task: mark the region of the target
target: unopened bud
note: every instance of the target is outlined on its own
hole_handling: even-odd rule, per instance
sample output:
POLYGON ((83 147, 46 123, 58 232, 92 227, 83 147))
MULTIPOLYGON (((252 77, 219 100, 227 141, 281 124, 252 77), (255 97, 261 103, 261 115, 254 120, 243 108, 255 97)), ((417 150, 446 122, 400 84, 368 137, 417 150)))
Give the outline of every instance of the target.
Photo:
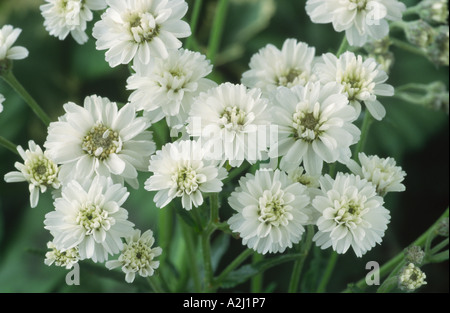
POLYGON ((423 251, 421 247, 417 246, 413 246, 409 247, 404 250, 405 258, 408 263, 412 263, 418 265, 422 264, 423 260, 425 256, 425 252, 423 251))
POLYGON ((433 39, 430 45, 428 46, 427 51, 429 57, 432 62, 438 66, 442 65, 447 66, 449 65, 449 25, 444 25, 446 26, 441 26, 436 29, 436 34, 433 39))
POLYGON ((449 217, 445 218, 437 225, 437 229, 436 230, 438 234, 445 237, 449 237, 449 217))
POLYGON ((407 40, 411 43, 421 48, 426 49, 433 41, 435 33, 434 29, 429 24, 422 20, 407 22, 404 29, 407 40))
POLYGON ((419 267, 415 266, 412 262, 403 267, 398 277, 398 283, 400 289, 405 291, 410 292, 414 291, 423 285, 427 284, 426 280, 425 282, 426 277, 425 273, 421 271, 419 267))
POLYGON ((448 11, 448 7, 447 0, 423 0, 419 5, 418 12, 421 18, 430 23, 438 23, 443 24, 447 23, 448 15, 449 15, 448 11))

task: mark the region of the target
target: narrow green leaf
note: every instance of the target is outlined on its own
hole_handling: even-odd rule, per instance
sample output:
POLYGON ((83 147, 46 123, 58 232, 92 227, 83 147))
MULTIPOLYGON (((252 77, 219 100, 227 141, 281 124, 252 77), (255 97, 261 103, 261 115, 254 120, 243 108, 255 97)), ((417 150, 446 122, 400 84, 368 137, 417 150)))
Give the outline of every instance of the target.
POLYGON ((213 270, 214 272, 217 268, 221 259, 227 250, 229 246, 230 240, 230 236, 226 234, 222 233, 213 241, 211 251, 211 261, 213 270))

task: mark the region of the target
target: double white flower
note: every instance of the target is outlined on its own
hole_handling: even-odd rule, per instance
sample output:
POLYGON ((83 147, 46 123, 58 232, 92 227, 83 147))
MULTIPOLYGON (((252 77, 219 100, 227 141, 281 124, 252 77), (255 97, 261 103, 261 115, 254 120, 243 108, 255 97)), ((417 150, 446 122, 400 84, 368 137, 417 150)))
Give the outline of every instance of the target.
POLYGON ((21 46, 13 46, 13 45, 17 39, 21 32, 21 29, 17 28, 13 28, 13 26, 9 25, 4 25, 0 30, 0 61, 8 59, 12 60, 25 59, 28 55, 28 50, 21 46))

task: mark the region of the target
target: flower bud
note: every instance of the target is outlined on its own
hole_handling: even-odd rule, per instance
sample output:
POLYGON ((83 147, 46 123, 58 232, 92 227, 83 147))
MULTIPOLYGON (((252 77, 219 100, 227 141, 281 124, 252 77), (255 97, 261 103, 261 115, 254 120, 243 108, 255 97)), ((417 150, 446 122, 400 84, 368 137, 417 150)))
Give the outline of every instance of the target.
POLYGON ((449 64, 449 27, 450 26, 447 25, 438 27, 435 31, 436 33, 431 43, 427 48, 427 53, 431 61, 438 66, 443 66, 441 65, 448 66, 449 64))
POLYGON ((403 267, 399 274, 398 279, 399 288, 404 291, 411 292, 416 290, 423 285, 427 284, 426 280, 425 282, 426 277, 425 273, 421 271, 419 267, 415 266, 412 262, 403 267))
POLYGON ((418 21, 413 21, 405 23, 405 27, 404 29, 407 40, 412 44, 424 49, 425 49, 432 44, 434 39, 435 33, 434 29, 426 22, 422 20, 416 20, 418 21))
POLYGON ((440 235, 445 237, 449 237, 449 218, 447 217, 448 218, 444 218, 438 225, 436 230, 439 236, 440 235))
POLYGON ((413 246, 409 247, 404 250, 405 258, 408 263, 412 263, 418 265, 422 264, 423 260, 425 256, 425 252, 423 251, 421 247, 417 246, 413 246))
POLYGON ((419 5, 418 12, 421 18, 430 23, 439 23, 443 24, 447 23, 448 15, 448 7, 447 0, 423 0, 419 5))

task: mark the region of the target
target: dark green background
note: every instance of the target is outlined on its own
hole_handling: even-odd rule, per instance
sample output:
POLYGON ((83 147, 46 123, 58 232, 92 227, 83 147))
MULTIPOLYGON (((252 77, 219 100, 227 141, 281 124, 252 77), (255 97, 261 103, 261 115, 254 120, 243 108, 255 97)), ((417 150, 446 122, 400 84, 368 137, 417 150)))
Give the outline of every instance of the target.
MULTIPOLYGON (((391 212, 392 219, 382 245, 375 248, 359 259, 350 251, 339 259, 328 290, 336 293, 345 288, 346 284, 363 278, 366 273, 365 264, 372 259, 382 264, 396 254, 426 230, 448 205, 449 180, 448 115, 385 97, 382 101, 387 110, 387 117, 381 122, 373 123, 365 151, 382 157, 393 156, 407 173, 405 192, 386 196, 386 206, 391 212)), ((0 0, 0 25, 11 24, 24 30, 15 44, 25 46, 30 52, 28 59, 14 62, 14 74, 54 120, 63 113, 62 105, 68 101, 80 104, 86 95, 97 94, 118 102, 126 103, 129 93, 125 88, 129 72, 126 65, 111 69, 104 59, 104 51, 95 51, 95 43, 90 33, 93 23, 89 25, 90 42, 80 47, 70 36, 63 42, 45 32, 39 6, 45 1, 27 0, 0 0)), ((109 292, 121 291, 128 292, 141 291, 139 284, 131 285, 82 269, 80 287, 66 286, 64 280, 67 270, 44 265, 42 256, 29 250, 44 250, 50 235, 43 227, 44 215, 53 209, 50 194, 41 195, 38 207, 32 210, 29 205, 27 184, 5 184, 3 176, 14 169, 14 162, 22 160, 0 146, 0 288, 0 292, 59 292, 86 291, 109 292)), ((295 38, 316 47, 317 54, 337 50, 343 34, 334 32, 331 25, 314 25, 304 11, 304 0, 258 1, 230 1, 220 52, 216 60, 213 78, 219 82, 225 81, 238 82, 243 71, 247 70, 250 56, 270 42, 280 48, 286 38, 295 38)), ((46 129, 28 107, 4 82, 0 80, 0 92, 5 95, 4 110, 0 115, 0 135, 24 147, 31 138, 42 146, 46 137, 46 129)), ((437 68, 426 59, 392 48, 397 59, 388 82, 396 87, 410 82, 425 83, 440 80, 448 86, 448 67, 437 68)), ((154 230, 158 240, 158 211, 151 200, 153 195, 142 189, 132 191, 124 206, 130 213, 130 220, 143 230, 150 228, 154 230)), ((420 292, 448 292, 448 262, 441 264, 427 265, 422 269, 426 272, 428 285, 421 288, 420 292)), ((282 292, 286 290, 291 268, 289 263, 267 272, 264 283, 265 290, 282 292)), ((198 47, 205 50, 213 17, 215 1, 204 1, 197 35, 198 47)), ((229 249, 218 265, 221 269, 242 249, 240 240, 231 240, 229 249)), ((314 262, 308 261, 306 271, 311 264, 324 263, 330 251, 325 251, 320 258, 316 248, 314 262)), ((315 277, 308 277, 308 284, 302 285, 302 291, 313 291, 309 285, 315 283, 315 277)), ((176 232, 172 251, 183 243, 176 232)), ((225 202, 221 217, 226 219, 231 213, 225 202)), ((236 287, 230 291, 248 291, 248 283, 236 287)), ((177 260, 177 251, 172 252, 173 264, 182 264, 184 260, 177 260)), ((149 176, 143 172, 140 176, 141 183, 149 176)), ((192 0, 186 18, 190 17, 192 0)), ((395 33, 401 39, 402 33, 395 33)), ((226 189, 223 194, 231 191, 226 189)))

